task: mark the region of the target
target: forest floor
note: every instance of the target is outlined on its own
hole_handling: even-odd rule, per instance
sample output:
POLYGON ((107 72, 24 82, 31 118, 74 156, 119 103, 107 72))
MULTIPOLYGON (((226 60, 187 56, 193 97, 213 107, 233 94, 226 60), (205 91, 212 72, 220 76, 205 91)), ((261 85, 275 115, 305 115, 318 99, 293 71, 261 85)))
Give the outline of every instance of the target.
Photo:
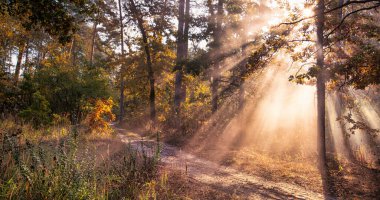
MULTIPOLYGON (((169 172, 171 177, 169 182, 186 196, 196 199, 227 199, 225 198, 234 199, 324 199, 323 194, 319 192, 307 189, 297 184, 286 182, 272 181, 262 177, 247 173, 230 166, 221 165, 207 159, 199 157, 194 154, 186 152, 177 147, 172 146, 164 143, 160 143, 160 157, 163 164, 162 170, 169 172)), ((120 140, 131 145, 134 149, 147 152, 149 154, 153 154, 158 145, 156 141, 142 138, 139 134, 122 129, 116 128, 120 140)))

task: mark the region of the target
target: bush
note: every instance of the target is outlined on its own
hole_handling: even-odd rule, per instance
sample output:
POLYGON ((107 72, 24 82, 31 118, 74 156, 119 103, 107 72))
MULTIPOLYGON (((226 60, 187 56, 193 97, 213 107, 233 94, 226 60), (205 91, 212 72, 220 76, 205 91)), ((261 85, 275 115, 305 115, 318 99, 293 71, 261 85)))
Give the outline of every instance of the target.
POLYGON ((112 111, 114 104, 113 100, 110 98, 105 100, 103 99, 99 99, 93 100, 93 102, 89 108, 86 108, 90 110, 89 111, 85 120, 85 124, 92 130, 104 131, 108 131, 110 130, 109 126, 109 122, 113 121, 116 118, 112 111))
MULTIPOLYGON (((123 145, 122 151, 118 151, 111 155, 107 149, 107 158, 95 154, 99 147, 95 145, 82 145, 89 141, 83 140, 79 135, 76 128, 73 128, 67 136, 56 141, 45 141, 41 142, 42 136, 38 139, 31 141, 27 139, 30 133, 26 133, 26 129, 13 123, 4 123, 0 120, 0 199, 137 199, 141 194, 145 193, 147 183, 154 182, 157 176, 157 166, 158 156, 148 156, 148 152, 134 150, 131 145, 118 142, 123 145)), ((27 131, 34 132, 31 129, 27 131)))
POLYGON ((49 103, 44 96, 39 93, 38 91, 33 94, 32 99, 32 104, 26 109, 20 112, 20 116, 26 120, 32 122, 33 126, 35 127, 39 127, 42 125, 46 125, 50 123, 51 121, 50 115, 51 111, 49 105, 49 103))

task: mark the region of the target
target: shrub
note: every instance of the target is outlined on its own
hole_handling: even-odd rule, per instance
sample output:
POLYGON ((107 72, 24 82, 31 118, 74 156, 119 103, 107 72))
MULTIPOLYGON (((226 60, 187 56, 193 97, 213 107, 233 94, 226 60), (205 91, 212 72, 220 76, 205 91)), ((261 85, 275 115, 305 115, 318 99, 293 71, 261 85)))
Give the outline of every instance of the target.
POLYGON ((27 140, 24 126, 19 126, 12 123, 4 123, 0 120, 0 199, 137 199, 141 194, 145 193, 147 183, 152 183, 156 179, 157 165, 158 160, 157 153, 152 156, 148 156, 149 152, 145 151, 136 151, 131 145, 123 144, 122 151, 118 151, 111 155, 107 149, 106 159, 101 155, 96 154, 98 146, 94 145, 91 149, 91 141, 84 141, 82 137, 78 137, 78 129, 73 128, 66 137, 58 139, 58 143, 54 146, 55 141, 43 141, 39 139, 32 141, 27 140))
POLYGON ((49 103, 44 96, 39 93, 38 91, 33 94, 32 98, 32 102, 30 106, 26 109, 20 112, 20 116, 26 120, 32 122, 32 123, 34 127, 38 127, 42 125, 46 125, 50 123, 51 121, 50 115, 51 111, 49 105, 49 103))
POLYGON ((110 98, 105 100, 103 99, 99 99, 93 100, 93 102, 89 109, 90 110, 85 120, 85 124, 88 125, 91 130, 106 131, 110 130, 109 126, 109 122, 115 120, 115 116, 112 111, 114 104, 113 100, 110 98))

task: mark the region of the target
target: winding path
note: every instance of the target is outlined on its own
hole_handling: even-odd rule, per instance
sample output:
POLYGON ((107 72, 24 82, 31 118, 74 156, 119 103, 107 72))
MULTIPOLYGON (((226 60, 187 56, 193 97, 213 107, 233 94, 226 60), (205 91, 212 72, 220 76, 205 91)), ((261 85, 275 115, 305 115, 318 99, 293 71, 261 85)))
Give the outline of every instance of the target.
MULTIPOLYGON (((185 171, 188 177, 203 184, 210 186, 215 189, 233 194, 234 193, 244 199, 324 199, 323 194, 313 192, 299 186, 292 184, 280 182, 272 182, 259 177, 250 175, 229 167, 221 166, 213 162, 199 158, 189 153, 184 152, 177 148, 161 142, 160 147, 160 158, 165 167, 169 169, 185 171)), ((114 128, 119 132, 118 136, 123 142, 128 143, 135 149, 139 151, 145 150, 144 151, 152 154, 157 146, 157 142, 153 140, 147 140, 143 139, 138 135, 124 129, 114 128)))

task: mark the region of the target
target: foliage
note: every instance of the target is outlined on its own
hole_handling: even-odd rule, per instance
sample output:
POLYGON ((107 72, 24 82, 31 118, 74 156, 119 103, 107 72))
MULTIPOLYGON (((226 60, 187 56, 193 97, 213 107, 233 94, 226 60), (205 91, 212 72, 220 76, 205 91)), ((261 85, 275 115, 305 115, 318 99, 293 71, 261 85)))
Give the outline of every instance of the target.
POLYGON ((112 111, 112 107, 114 106, 114 101, 110 98, 108 99, 96 99, 92 101, 91 106, 89 109, 87 116, 85 120, 85 124, 87 124, 90 128, 90 129, 98 131, 107 131, 110 129, 109 125, 110 121, 111 121, 115 120, 115 116, 112 111))
POLYGON ((50 68, 45 68, 36 73, 32 81, 37 85, 37 90, 44 94, 49 102, 53 113, 58 114, 67 114, 70 116, 72 123, 80 122, 85 116, 86 113, 81 109, 83 104, 88 100, 94 98, 107 98, 110 94, 106 77, 104 77, 101 70, 86 70, 81 73, 75 69, 69 69, 54 67, 48 67, 50 68))
POLYGON ((43 27, 45 31, 54 36, 58 36, 60 43, 66 43, 70 41, 72 35, 76 28, 75 21, 78 14, 86 13, 90 13, 93 9, 93 5, 89 1, 85 0, 70 0, 66 1, 42 0, 16 0, 12 1, 2 1, 0 4, 0 15, 8 14, 13 17, 22 21, 22 25, 26 28, 30 30, 33 28, 43 27))
POLYGON ((337 83, 339 84, 343 84, 352 86, 357 89, 364 89, 370 85, 376 85, 380 84, 380 51, 379 49, 369 45, 364 45, 358 50, 346 61, 341 64, 338 64, 332 71, 333 76, 336 80, 339 76, 343 77, 343 83, 337 83))
POLYGON ((30 106, 26 109, 20 112, 20 116, 25 119, 32 122, 32 124, 36 127, 38 127, 42 125, 46 125, 50 123, 51 121, 51 117, 49 116, 51 112, 49 103, 44 96, 39 93, 41 92, 35 92, 32 97, 32 102, 30 106))
MULTIPOLYGON (((102 158, 98 155, 94 144, 88 143, 82 138, 78 138, 79 130, 73 127, 66 137, 61 138, 57 141, 49 141, 41 142, 41 139, 46 138, 39 135, 35 140, 30 140, 29 135, 37 135, 36 131, 22 127, 6 121, 1 121, 0 126, 0 198, 9 199, 116 199, 124 198, 135 199, 147 191, 145 186, 156 179, 156 169, 157 157, 151 157, 147 156, 146 152, 137 152, 124 144, 121 152, 116 153, 122 157, 109 158, 103 159, 104 163, 101 162, 102 158), (89 145, 78 145, 85 143, 89 145), (109 162, 113 163, 112 167, 109 162)), ((68 127, 61 127, 65 129, 71 129, 68 127)))

